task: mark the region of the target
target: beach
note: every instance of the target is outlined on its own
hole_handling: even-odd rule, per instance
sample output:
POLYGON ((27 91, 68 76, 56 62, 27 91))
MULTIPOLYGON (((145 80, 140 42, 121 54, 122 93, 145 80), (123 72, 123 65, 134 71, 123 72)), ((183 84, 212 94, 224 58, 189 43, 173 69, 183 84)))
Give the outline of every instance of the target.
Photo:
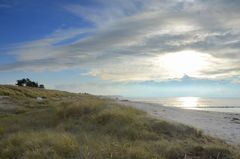
POLYGON ((125 100, 121 100, 123 101, 116 101, 119 103, 124 105, 129 106, 145 111, 152 117, 165 120, 167 121, 180 123, 183 124, 194 127, 202 131, 203 133, 223 140, 230 144, 239 145, 240 145, 240 114, 238 113, 217 112, 209 111, 194 110, 163 106, 161 104, 157 104, 142 102, 137 102, 125 100))
MULTIPOLYGON (((128 158, 143 159, 149 159, 153 158, 164 159, 211 159, 240 159, 239 146, 233 145, 238 144, 236 135, 235 128, 229 128, 230 125, 226 125, 227 130, 235 133, 234 138, 228 134, 223 135, 230 136, 229 143, 232 143, 235 138, 235 144, 228 144, 223 141, 205 134, 194 127, 197 127, 203 131, 202 125, 206 124, 210 127, 215 124, 209 122, 209 115, 216 120, 219 116, 214 116, 214 113, 204 114, 197 114, 197 111, 190 112, 180 109, 162 107, 157 104, 150 104, 142 102, 123 100, 115 100, 83 93, 72 93, 63 91, 5 85, 0 85, 0 129, 2 138, 0 138, 0 158, 85 158, 95 158, 100 159, 113 158, 124 159, 128 158), (187 122, 192 120, 196 123, 189 127, 187 122), (147 110, 148 114, 141 110, 147 110), (206 123, 201 122, 204 118, 206 123)), ((238 116, 233 114, 230 118, 218 119, 232 122, 238 123, 238 116)), ((213 134, 214 130, 209 129, 209 132, 213 134)))

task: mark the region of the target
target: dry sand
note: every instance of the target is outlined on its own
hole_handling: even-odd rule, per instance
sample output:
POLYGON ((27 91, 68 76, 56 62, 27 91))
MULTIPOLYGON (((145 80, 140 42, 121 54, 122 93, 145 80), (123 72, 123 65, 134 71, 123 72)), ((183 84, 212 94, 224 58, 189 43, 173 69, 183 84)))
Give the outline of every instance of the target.
POLYGON ((194 110, 177 108, 175 107, 166 107, 159 104, 153 104, 141 102, 125 101, 117 101, 120 103, 124 105, 130 106, 145 111, 150 115, 155 118, 159 118, 165 120, 173 122, 176 122, 191 126, 203 131, 205 134, 225 140, 228 143, 233 144, 240 145, 240 114, 218 112, 194 110))

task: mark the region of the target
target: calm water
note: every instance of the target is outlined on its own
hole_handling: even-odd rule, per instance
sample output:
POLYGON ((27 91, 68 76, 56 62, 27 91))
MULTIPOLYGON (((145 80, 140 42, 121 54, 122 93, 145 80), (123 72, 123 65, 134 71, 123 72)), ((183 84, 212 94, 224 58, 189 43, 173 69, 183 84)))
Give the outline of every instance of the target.
POLYGON ((137 101, 142 101, 150 103, 155 103, 160 104, 164 106, 169 106, 178 107, 186 109, 204 110, 208 111, 227 112, 236 113, 240 113, 240 98, 210 98, 190 97, 179 97, 177 98, 165 98, 145 99, 137 99, 137 101))

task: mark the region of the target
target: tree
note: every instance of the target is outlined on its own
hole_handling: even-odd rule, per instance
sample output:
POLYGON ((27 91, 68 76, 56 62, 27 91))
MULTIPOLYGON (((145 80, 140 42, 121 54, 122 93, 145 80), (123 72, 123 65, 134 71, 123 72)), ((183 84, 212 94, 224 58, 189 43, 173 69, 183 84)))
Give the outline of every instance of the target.
POLYGON ((40 83, 39 88, 45 88, 43 84, 41 84, 40 83))
POLYGON ((31 87, 38 87, 38 83, 37 83, 33 81, 27 80, 26 85, 26 86, 31 87))
POLYGON ((19 86, 23 86, 23 84, 22 80, 17 80, 17 81, 16 85, 19 86))
POLYGON ((19 86, 36 87, 34 88, 44 88, 44 85, 42 84, 40 85, 36 82, 32 81, 28 78, 24 79, 24 78, 20 80, 17 80, 17 81, 16 85, 19 86))

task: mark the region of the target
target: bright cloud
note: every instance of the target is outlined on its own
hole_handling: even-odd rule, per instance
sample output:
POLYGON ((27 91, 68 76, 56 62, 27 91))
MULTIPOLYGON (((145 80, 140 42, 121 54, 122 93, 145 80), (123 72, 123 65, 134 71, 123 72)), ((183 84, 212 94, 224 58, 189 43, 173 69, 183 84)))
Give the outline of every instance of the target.
POLYGON ((98 4, 102 7, 88 6, 81 6, 77 4, 70 4, 62 8, 67 12, 69 12, 96 25, 88 30, 79 28, 68 30, 61 30, 45 38, 17 45, 8 54, 15 56, 17 60, 13 63, 5 64, 0 65, 0 71, 13 70, 22 70, 26 69, 34 71, 55 70, 74 68, 83 68, 87 71, 87 75, 99 77, 105 80, 120 81, 141 81, 152 80, 161 81, 171 79, 181 78, 185 74, 196 78, 207 79, 227 79, 231 80, 240 76, 240 40, 240 21, 239 17, 240 11, 240 5, 239 1, 215 0, 211 1, 197 0, 181 0, 177 1, 173 0, 152 0, 148 1, 138 0, 125 1, 116 0, 109 2, 98 0, 98 4), (71 42, 65 43, 70 39, 71 42))

